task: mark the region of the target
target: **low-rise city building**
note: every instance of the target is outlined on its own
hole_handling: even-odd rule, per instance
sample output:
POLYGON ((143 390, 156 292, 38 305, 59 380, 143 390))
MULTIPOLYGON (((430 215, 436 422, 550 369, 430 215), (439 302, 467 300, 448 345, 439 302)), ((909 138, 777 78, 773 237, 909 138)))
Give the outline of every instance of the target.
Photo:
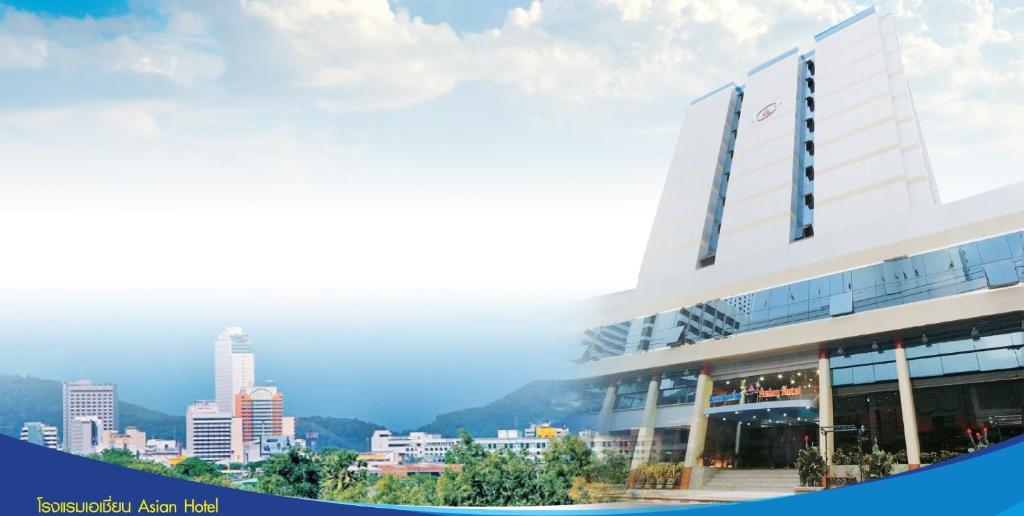
POLYGON ((529 438, 536 437, 552 439, 562 437, 569 434, 569 430, 566 426, 558 427, 553 426, 548 422, 543 423, 536 423, 532 424, 523 431, 523 436, 529 438))
MULTIPOLYGON (((414 463, 418 462, 435 463, 442 463, 453 446, 461 442, 460 438, 422 432, 411 432, 407 435, 395 435, 387 429, 376 430, 371 438, 371 453, 390 453, 395 455, 401 463, 414 463)), ((551 437, 526 437, 519 430, 509 429, 498 430, 496 437, 473 438, 475 442, 491 453, 501 450, 521 451, 531 458, 539 460, 550 446, 551 437)))
POLYGON ((627 437, 617 435, 601 434, 593 430, 584 430, 579 432, 578 436, 597 456, 602 458, 611 453, 623 453, 628 454, 631 458, 634 450, 635 441, 627 437))
POLYGON ((115 431, 105 430, 101 433, 100 441, 97 447, 97 452, 112 449, 127 450, 137 457, 139 457, 146 452, 146 433, 135 427, 127 427, 124 433, 119 433, 115 431))
POLYGON ((166 439, 147 439, 145 443, 145 449, 142 458, 170 466, 177 462, 175 460, 182 456, 182 449, 180 443, 174 440, 166 439))
POLYGON ((26 422, 23 426, 20 433, 20 440, 54 449, 58 449, 58 436, 56 427, 47 425, 41 422, 26 422))

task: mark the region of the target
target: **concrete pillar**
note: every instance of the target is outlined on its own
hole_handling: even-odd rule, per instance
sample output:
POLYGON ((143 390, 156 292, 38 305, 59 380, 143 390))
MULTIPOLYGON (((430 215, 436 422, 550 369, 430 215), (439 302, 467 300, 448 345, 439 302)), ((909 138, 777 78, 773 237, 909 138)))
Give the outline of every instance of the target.
POLYGON ((655 444, 655 424, 657 413, 657 402, 660 385, 660 374, 654 374, 650 380, 641 421, 641 425, 638 430, 637 439, 632 461, 631 468, 639 467, 650 462, 652 458, 655 444))
MULTIPOLYGON (((833 412, 833 401, 831 383, 830 361, 828 347, 823 347, 819 352, 818 372, 819 394, 818 410, 819 414, 819 427, 830 427, 834 425, 833 412)), ((828 466, 831 465, 834 458, 835 439, 836 434, 826 435, 823 430, 819 436, 819 446, 828 466)))
POLYGON ((610 431, 612 423, 614 405, 616 399, 618 380, 614 379, 609 382, 599 415, 598 432, 601 435, 607 435, 610 431))
MULTIPOLYGON (((743 423, 742 421, 738 421, 736 427, 736 434, 735 438, 733 462, 735 467, 736 459, 739 457, 741 445, 741 438, 743 423)), ((746 402, 745 390, 746 386, 746 380, 745 378, 741 380, 739 391, 740 393, 739 406, 746 402)))
POLYGON ((902 335, 894 338, 895 350, 895 359, 898 381, 908 463, 909 469, 915 469, 920 467, 920 446, 912 386, 902 335))
POLYGON ((689 431, 686 452, 684 462, 684 470, 680 488, 688 489, 692 470, 697 464, 703 453, 708 420, 705 411, 710 406, 710 398, 712 391, 712 380, 710 374, 710 369, 709 365, 704 365, 699 374, 696 387, 695 398, 689 431))

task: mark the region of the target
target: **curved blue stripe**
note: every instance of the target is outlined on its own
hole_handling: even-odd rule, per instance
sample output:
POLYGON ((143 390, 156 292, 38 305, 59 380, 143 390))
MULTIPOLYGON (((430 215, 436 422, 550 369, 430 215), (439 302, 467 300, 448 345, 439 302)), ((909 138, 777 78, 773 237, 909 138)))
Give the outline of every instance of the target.
POLYGON ((1024 463, 1024 435, 975 453, 914 471, 840 489, 750 502, 714 505, 663 505, 646 507, 580 506, 529 508, 459 508, 382 506, 320 501, 275 496, 218 487, 140 472, 63 453, 0 436, 0 456, 4 459, 0 472, 0 514, 36 514, 38 496, 50 501, 98 501, 108 496, 137 504, 139 500, 181 503, 186 498, 219 500, 219 515, 375 515, 442 514, 508 516, 514 515, 537 516, 557 515, 569 512, 600 516, 619 514, 649 514, 668 515, 696 510, 703 514, 798 514, 812 512, 833 515, 853 515, 903 513, 957 513, 975 515, 1019 512, 1024 506, 1024 491, 1021 487, 1019 465, 1024 463))

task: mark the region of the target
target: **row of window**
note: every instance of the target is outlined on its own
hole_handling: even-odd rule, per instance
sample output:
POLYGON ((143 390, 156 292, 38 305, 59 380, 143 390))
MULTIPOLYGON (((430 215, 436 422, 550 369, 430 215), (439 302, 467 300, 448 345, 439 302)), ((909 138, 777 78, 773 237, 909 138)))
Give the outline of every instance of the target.
MULTIPOLYGON (((616 342, 614 349, 644 351, 679 344, 724 337, 729 335, 949 296, 967 292, 1016 284, 1024 273, 1024 232, 1008 234, 908 257, 897 258, 873 265, 719 300, 710 301, 680 310, 674 310, 643 318, 654 326, 653 335, 646 347, 629 341, 634 338, 633 330, 616 342), (673 327, 678 325, 682 311, 699 311, 706 314, 711 307, 723 316, 723 320, 697 327, 686 321, 686 331, 665 332, 659 337, 660 320, 667 318, 673 327), (733 324, 725 324, 724 314, 728 314, 733 324)), ((583 359, 596 360, 610 354, 599 355, 588 352, 583 359)), ((615 325, 640 324, 641 319, 615 325)))
MULTIPOLYGON (((923 342, 907 343, 906 352, 910 376, 914 378, 1024 368, 1024 331, 1019 330, 988 335, 983 335, 974 328, 963 331, 961 336, 953 336, 939 342, 934 337, 930 339, 924 333, 923 342)), ((834 350, 830 359, 832 386, 867 384, 897 380, 893 345, 889 343, 873 343, 870 347, 854 350, 834 350)))
MULTIPOLYGON (((695 399, 698 371, 693 369, 684 369, 662 374, 659 381, 657 406, 663 406, 693 403, 695 399)), ((613 410, 634 410, 643 408, 647 398, 651 377, 646 375, 636 375, 620 379, 616 386, 613 410)), ((574 398, 568 403, 572 410, 581 413, 596 413, 601 410, 608 386, 607 380, 584 382, 573 394, 574 398)))

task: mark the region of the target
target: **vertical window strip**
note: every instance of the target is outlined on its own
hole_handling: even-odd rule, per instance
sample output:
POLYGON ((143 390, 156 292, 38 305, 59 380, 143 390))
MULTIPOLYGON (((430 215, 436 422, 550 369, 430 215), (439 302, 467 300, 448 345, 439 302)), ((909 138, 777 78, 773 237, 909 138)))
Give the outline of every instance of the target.
POLYGON ((738 130, 743 96, 743 88, 737 87, 731 105, 729 118, 724 126, 722 144, 706 217, 701 247, 698 257, 697 267, 700 268, 714 264, 726 198, 728 184, 738 130))
POLYGON ((795 241, 814 236, 814 138, 815 122, 814 118, 815 106, 815 66, 813 52, 801 56, 798 81, 798 102, 795 150, 792 205, 791 214, 791 240, 795 241))

